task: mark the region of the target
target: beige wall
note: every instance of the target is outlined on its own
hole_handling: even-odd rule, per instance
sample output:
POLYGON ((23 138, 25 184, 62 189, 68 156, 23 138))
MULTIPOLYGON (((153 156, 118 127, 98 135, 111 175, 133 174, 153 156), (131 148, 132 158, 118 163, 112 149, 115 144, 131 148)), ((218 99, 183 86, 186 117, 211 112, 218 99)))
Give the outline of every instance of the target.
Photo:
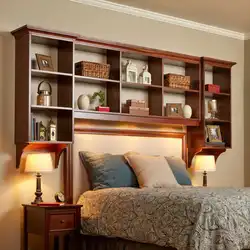
POLYGON ((244 50, 245 54, 244 59, 244 83, 245 81, 244 88, 244 106, 248 108, 245 109, 245 114, 244 118, 245 120, 244 127, 245 125, 244 136, 245 139, 244 144, 244 149, 245 155, 244 153, 245 171, 244 178, 245 182, 245 186, 250 186, 250 165, 249 167, 250 156, 249 152, 250 148, 250 139, 249 141, 250 135, 250 120, 249 111, 250 101, 249 97, 250 89, 250 40, 246 41, 245 42, 245 46, 244 50))
MULTIPOLYGON (((243 104, 244 68, 244 42, 228 38, 157 22, 145 19, 85 6, 65 0, 45 0, 41 1, 33 0, 15 0, 9 1, 5 0, 0 2, 0 30, 2 38, 0 38, 0 104, 4 103, 0 110, 0 125, 3 121, 3 127, 0 142, 3 146, 3 150, 14 157, 14 147, 13 143, 14 137, 14 41, 9 32, 19 26, 26 24, 52 29, 79 33, 86 36, 157 48, 200 56, 209 56, 237 62, 232 74, 232 94, 233 148, 220 157, 217 165, 218 169, 215 173, 209 174, 209 184, 213 186, 244 186, 244 108, 243 104)), ((15 171, 14 159, 8 166, 0 167, 0 249, 8 249, 15 250, 19 249, 20 231, 20 208, 22 203, 28 202, 33 198, 34 178, 25 177, 15 171)), ((58 169, 54 174, 43 176, 45 200, 52 200, 54 193, 60 189, 58 169)), ((200 175, 196 182, 201 183, 200 175)))

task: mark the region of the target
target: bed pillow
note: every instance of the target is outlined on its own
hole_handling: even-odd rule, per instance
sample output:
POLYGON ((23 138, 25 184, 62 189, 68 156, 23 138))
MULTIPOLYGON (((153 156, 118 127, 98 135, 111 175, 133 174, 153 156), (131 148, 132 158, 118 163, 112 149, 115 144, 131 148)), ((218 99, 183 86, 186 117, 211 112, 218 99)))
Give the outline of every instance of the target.
POLYGON ((90 184, 93 190, 101 189, 105 188, 128 187, 138 187, 137 179, 133 171, 126 162, 123 156, 124 155, 101 154, 85 151, 81 151, 83 152, 79 152, 80 158, 83 164, 87 171, 90 184))
POLYGON ((139 185, 141 188, 146 187, 155 188, 172 187, 176 187, 180 186, 177 182, 169 165, 165 158, 161 156, 152 156, 137 154, 126 154, 126 158, 133 169, 136 175, 139 185))
POLYGON ((177 157, 165 157, 175 177, 177 181, 180 185, 192 185, 192 183, 188 172, 186 168, 186 164, 181 158, 177 157))

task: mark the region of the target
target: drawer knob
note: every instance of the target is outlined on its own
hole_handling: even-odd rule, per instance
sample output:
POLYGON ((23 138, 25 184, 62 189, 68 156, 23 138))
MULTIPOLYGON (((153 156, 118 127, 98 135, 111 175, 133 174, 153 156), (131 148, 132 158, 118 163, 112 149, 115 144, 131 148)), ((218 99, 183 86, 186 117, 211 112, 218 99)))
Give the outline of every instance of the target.
POLYGON ((61 224, 65 223, 65 220, 61 220, 60 222, 61 224))

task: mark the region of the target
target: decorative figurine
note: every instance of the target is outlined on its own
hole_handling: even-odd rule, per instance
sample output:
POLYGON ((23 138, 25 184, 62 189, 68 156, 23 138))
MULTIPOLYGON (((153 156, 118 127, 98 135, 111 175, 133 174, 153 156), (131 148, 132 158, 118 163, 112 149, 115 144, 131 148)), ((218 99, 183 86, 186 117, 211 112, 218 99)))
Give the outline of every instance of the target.
POLYGON ((41 141, 45 141, 46 139, 46 127, 43 125, 42 120, 39 124, 39 140, 41 141))
POLYGON ((126 76, 125 80, 126 82, 137 83, 138 74, 136 65, 132 63, 132 61, 131 60, 127 60, 127 64, 125 66, 126 71, 124 72, 126 72, 126 76))
POLYGON ((51 119, 48 126, 48 140, 51 141, 56 141, 57 139, 56 133, 57 134, 56 128, 56 124, 51 120, 53 119, 51 119))
POLYGON ((146 65, 143 67, 143 71, 140 73, 139 78, 139 83, 146 84, 151 84, 151 75, 148 71, 148 65, 146 65))

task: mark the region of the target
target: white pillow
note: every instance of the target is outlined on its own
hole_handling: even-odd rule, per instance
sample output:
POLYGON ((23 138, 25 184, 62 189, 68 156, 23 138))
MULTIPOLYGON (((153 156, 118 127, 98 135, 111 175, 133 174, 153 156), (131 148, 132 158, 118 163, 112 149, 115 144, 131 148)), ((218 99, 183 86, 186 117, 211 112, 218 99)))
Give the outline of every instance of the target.
POLYGON ((180 187, 180 186, 177 182, 169 165, 164 156, 152 156, 136 154, 126 154, 126 160, 127 158, 129 164, 133 169, 137 177, 138 182, 140 187, 160 188, 169 187, 180 187))

